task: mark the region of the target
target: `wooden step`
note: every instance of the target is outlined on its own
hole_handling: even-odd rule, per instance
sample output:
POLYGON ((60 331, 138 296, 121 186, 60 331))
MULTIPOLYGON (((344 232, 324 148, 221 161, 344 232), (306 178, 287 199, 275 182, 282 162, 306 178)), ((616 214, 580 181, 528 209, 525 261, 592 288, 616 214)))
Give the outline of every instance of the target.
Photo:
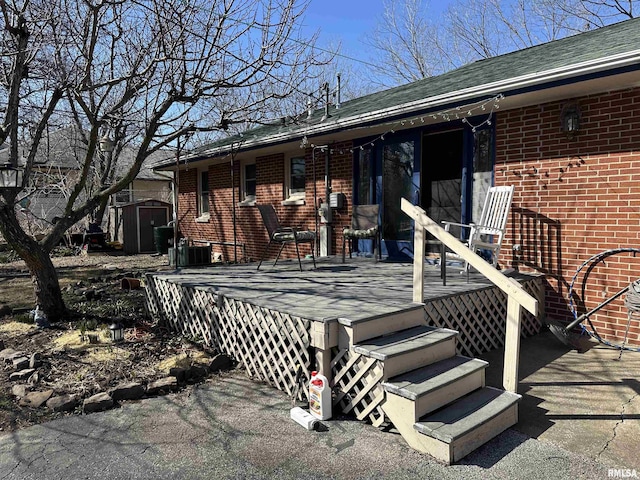
POLYGON ((488 363, 482 360, 461 356, 455 356, 392 378, 388 382, 382 383, 387 395, 397 395, 406 399, 408 413, 413 410, 413 422, 417 421, 420 417, 441 407, 473 391, 485 386, 484 379, 484 373, 488 363))
POLYGON ((455 356, 455 344, 457 332, 453 330, 424 326, 417 326, 392 334, 374 338, 352 347, 355 352, 365 356, 379 360, 383 362, 383 369, 384 379, 388 379, 397 375, 455 356))
POLYGON ((490 387, 485 387, 466 396, 444 408, 428 415, 417 422, 413 426, 416 431, 424 436, 430 447, 427 453, 449 464, 462 458, 517 422, 517 404, 522 396, 490 387))
POLYGON ((411 303, 405 308, 399 308, 395 311, 391 313, 384 313, 379 315, 347 318, 343 317, 338 319, 338 323, 344 327, 348 340, 348 346, 346 343, 343 347, 348 347, 366 340, 413 327, 426 325, 424 309, 424 304, 420 303, 411 303))

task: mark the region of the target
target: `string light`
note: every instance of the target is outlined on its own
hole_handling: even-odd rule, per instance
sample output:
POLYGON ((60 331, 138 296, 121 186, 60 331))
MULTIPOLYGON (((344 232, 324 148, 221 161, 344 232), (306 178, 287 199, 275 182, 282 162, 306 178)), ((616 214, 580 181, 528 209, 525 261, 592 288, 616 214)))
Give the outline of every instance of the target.
MULTIPOLYGON (((499 94, 494 97, 477 102, 469 105, 456 107, 451 109, 429 114, 433 120, 439 120, 449 122, 454 118, 470 126, 473 133, 483 126, 491 126, 493 112, 499 108, 498 103, 504 98, 504 94, 499 94), (477 124, 472 123, 468 117, 472 117, 476 111, 486 111, 488 105, 490 108, 489 112, 484 120, 477 124), (467 116, 461 116, 462 114, 457 112, 463 112, 463 106, 467 116)), ((385 141, 385 136, 395 133, 395 129, 391 129, 381 134, 372 141, 366 143, 347 150, 351 153, 358 150, 364 151, 365 147, 373 147, 377 141, 385 141)), ((410 119, 406 119, 395 123, 395 125, 405 126, 407 122, 414 126, 419 121, 425 124, 425 116, 410 119)))

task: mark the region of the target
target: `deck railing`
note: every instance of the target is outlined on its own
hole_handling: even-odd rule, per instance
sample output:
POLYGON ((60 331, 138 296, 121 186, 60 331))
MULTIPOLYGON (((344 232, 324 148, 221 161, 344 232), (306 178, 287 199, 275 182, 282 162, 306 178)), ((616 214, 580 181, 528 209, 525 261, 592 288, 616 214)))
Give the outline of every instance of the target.
POLYGON ((508 391, 517 392, 520 339, 522 307, 535 316, 538 312, 538 301, 524 290, 522 286, 515 280, 506 276, 500 272, 426 215, 425 211, 403 198, 401 202, 401 207, 404 212, 415 221, 414 249, 413 288, 413 302, 423 302, 424 298, 425 231, 427 231, 481 274, 503 291, 508 296, 507 307, 503 380, 503 388, 508 391))

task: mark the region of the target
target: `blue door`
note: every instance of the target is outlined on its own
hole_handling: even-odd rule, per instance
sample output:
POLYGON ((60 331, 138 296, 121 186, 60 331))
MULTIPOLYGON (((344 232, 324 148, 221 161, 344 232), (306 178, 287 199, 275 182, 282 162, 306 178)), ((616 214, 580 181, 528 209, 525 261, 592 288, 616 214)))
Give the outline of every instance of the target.
POLYGON ((386 142, 379 147, 377 152, 379 174, 377 180, 380 186, 377 199, 381 206, 382 234, 383 252, 390 260, 407 260, 413 258, 413 222, 401 209, 401 199, 404 198, 415 204, 419 203, 420 191, 419 160, 419 142, 412 138, 386 142))

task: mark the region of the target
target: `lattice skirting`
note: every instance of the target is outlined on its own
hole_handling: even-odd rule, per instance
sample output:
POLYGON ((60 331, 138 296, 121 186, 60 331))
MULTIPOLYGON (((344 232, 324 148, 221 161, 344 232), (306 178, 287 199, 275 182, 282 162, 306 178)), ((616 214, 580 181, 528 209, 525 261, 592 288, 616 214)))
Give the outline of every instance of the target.
MULTIPOLYGON (((438 299, 425 304, 425 315, 428 325, 449 328, 459 332, 457 346, 457 350, 459 354, 473 357, 494 349, 504 347, 507 295, 497 288, 484 289, 438 299)), ((530 336, 539 332, 542 324, 539 319, 544 317, 543 312, 536 317, 523 310, 521 331, 523 336, 530 336)), ((544 306, 544 281, 541 277, 521 283, 525 290, 537 299, 541 310, 544 306)))
POLYGON ((146 293, 147 306, 152 317, 171 329, 183 335, 201 338, 208 345, 240 362, 246 369, 249 376, 265 382, 291 395, 297 390, 298 401, 308 399, 307 388, 296 389, 296 371, 299 365, 308 379, 311 360, 310 351, 310 321, 291 315, 260 307, 247 302, 229 298, 211 291, 173 283, 148 274, 146 293))
POLYGON ((333 349, 332 372, 334 376, 333 388, 334 396, 334 406, 336 410, 340 410, 344 413, 353 413, 358 420, 365 420, 370 422, 375 426, 380 426, 385 420, 385 415, 382 409, 385 395, 382 385, 383 377, 383 366, 379 360, 363 356, 348 349, 341 350, 333 349))

